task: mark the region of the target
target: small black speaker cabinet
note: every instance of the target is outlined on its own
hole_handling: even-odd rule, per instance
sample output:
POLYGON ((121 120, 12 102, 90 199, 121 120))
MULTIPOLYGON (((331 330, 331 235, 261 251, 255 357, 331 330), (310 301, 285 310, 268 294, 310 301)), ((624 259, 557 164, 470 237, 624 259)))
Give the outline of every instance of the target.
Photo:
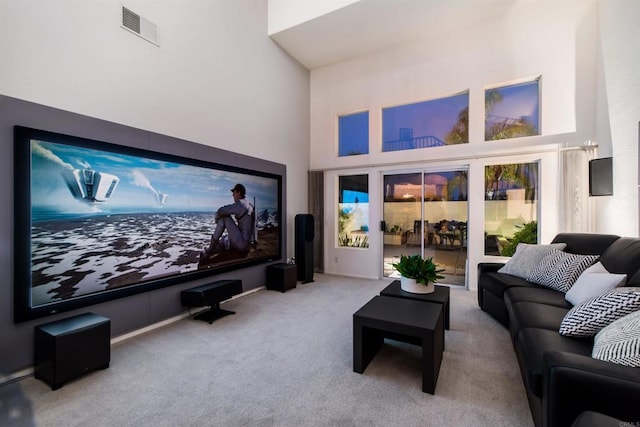
POLYGON ((267 275, 266 288, 269 290, 278 290, 281 292, 285 292, 296 287, 297 277, 297 272, 296 265, 294 265, 283 263, 278 263, 267 266, 267 275))
POLYGON ((221 280, 181 291, 181 302, 183 306, 190 307, 195 307, 214 306, 221 302, 229 299, 236 295, 242 293, 242 280, 221 280))
POLYGON ((241 280, 222 280, 181 291, 181 301, 183 306, 192 307, 197 307, 210 306, 209 310, 203 311, 194 316, 194 319, 206 321, 211 324, 213 321, 230 314, 235 314, 234 311, 225 310, 220 308, 220 302, 227 300, 238 294, 242 293, 242 284, 241 280))
POLYGON ((295 254, 297 269, 297 279, 303 283, 313 282, 313 253, 314 227, 315 227, 313 214, 299 214, 295 216, 295 254))
POLYGON ((589 196, 606 196, 613 195, 613 172, 612 157, 595 159, 589 161, 589 196))
POLYGON ((34 342, 34 377, 40 379, 51 386, 52 390, 58 389, 66 382, 92 370, 108 368, 110 361, 110 319, 91 313, 87 313, 35 327, 34 342))

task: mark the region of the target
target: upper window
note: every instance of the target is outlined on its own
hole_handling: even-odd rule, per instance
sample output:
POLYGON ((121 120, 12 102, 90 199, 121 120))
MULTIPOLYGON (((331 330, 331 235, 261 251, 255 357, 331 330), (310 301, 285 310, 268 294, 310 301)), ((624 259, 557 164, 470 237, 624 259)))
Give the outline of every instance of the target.
POLYGON ((469 94, 465 92, 454 96, 428 101, 383 109, 382 114, 383 136, 382 152, 414 149, 439 146, 468 143, 468 128, 469 94))
POLYGON ((524 83, 498 87, 485 90, 485 141, 515 138, 540 134, 539 111, 539 79, 524 83))
POLYGON ((369 114, 366 110, 365 112, 342 116, 338 117, 339 127, 339 157, 365 154, 369 154, 369 114))

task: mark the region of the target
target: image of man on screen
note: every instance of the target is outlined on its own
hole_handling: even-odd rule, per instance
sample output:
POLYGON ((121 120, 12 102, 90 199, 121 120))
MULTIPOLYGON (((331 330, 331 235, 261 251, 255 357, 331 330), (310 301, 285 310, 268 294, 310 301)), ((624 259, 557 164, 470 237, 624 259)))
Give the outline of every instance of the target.
POLYGON ((216 213, 216 226, 211 238, 210 246, 206 248, 201 255, 201 259, 211 257, 226 250, 231 249, 235 251, 242 256, 246 256, 250 250, 251 240, 251 235, 253 227, 253 212, 254 208, 246 198, 246 190, 243 184, 236 184, 231 190, 234 199, 234 203, 220 207, 216 213), (226 237, 221 240, 225 231, 227 232, 226 237))

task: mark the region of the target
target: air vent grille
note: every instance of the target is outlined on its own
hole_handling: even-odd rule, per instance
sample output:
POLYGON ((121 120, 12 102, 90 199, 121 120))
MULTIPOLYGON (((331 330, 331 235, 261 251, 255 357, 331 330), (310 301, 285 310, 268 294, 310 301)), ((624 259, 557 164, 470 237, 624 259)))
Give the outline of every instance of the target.
POLYGON ((139 34, 140 32, 140 16, 126 8, 122 7, 122 25, 126 28, 139 34))
POLYGON ((158 27, 157 25, 143 18, 134 12, 122 6, 122 19, 121 24, 123 28, 158 46, 159 46, 158 27))

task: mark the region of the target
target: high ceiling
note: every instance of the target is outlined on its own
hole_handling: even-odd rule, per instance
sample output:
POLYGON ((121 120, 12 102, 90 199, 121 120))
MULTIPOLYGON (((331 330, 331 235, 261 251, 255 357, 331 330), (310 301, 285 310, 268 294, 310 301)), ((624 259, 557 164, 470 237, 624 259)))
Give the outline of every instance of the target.
POLYGON ((271 35, 272 39, 307 68, 312 69, 317 68, 402 44, 414 43, 434 35, 453 31, 457 28, 490 19, 496 19, 507 12, 518 0, 361 0, 338 10, 271 35))

